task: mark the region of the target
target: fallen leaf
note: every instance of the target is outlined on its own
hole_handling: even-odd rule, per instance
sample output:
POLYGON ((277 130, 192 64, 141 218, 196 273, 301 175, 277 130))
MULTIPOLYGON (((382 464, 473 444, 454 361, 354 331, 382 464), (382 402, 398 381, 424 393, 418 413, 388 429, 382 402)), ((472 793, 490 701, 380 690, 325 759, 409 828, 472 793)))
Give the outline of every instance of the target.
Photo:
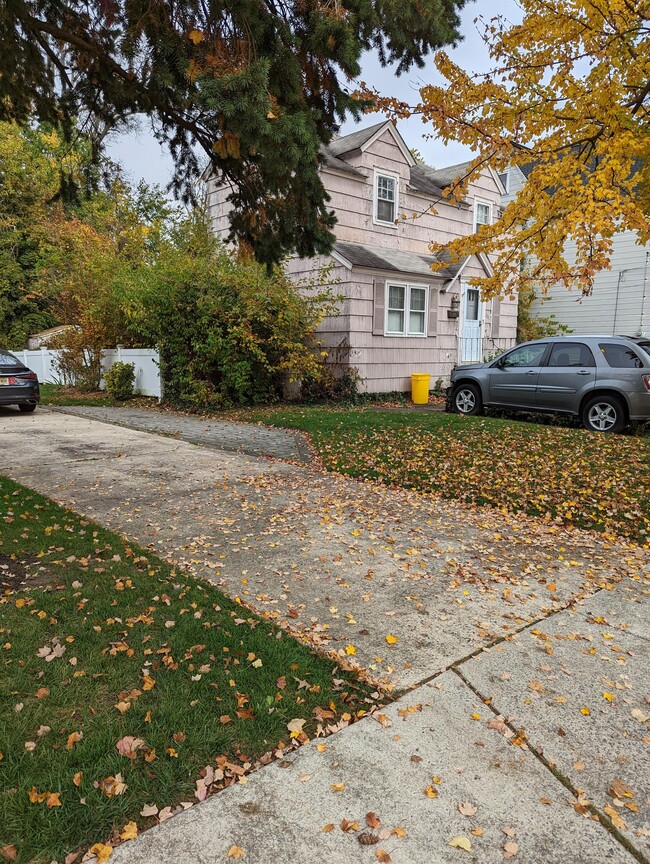
POLYGON ((36 742, 32 741, 27 741, 25 742, 24 743, 24 747, 26 751, 30 752, 36 749, 37 745, 36 742))
POLYGON ((462 803, 457 806, 458 811, 463 815, 470 816, 475 815, 478 809, 477 805, 467 801, 462 803))
POLYGON ((451 838, 448 844, 450 847, 461 849, 468 852, 471 851, 472 847, 471 841, 467 837, 461 836, 457 836, 452 838, 451 838))
POLYGON ((155 684, 155 679, 147 674, 143 675, 143 683, 142 687, 143 691, 148 691, 154 688, 155 684))
POLYGON ((355 646, 351 644, 350 644, 346 646, 345 653, 350 656, 356 655, 357 651, 355 646))
POLYGON ((75 744, 83 739, 83 733, 74 731, 68 737, 66 747, 67 750, 72 750, 75 744))
POLYGON ((431 785, 430 785, 424 790, 424 794, 429 798, 434 799, 438 797, 438 791, 431 785))
POLYGON ((287 728, 291 734, 291 737, 297 737, 303 730, 306 720, 301 718, 294 718, 287 724, 287 728))
POLYGON ((366 825, 371 828, 379 828, 381 825, 381 821, 378 817, 376 813, 372 812, 368 812, 365 817, 366 825))
POLYGON ((591 713, 589 708, 587 707, 582 707, 579 712, 585 716, 590 716, 591 713))
POLYGON ((125 841, 132 840, 136 838, 138 834, 137 824, 133 821, 128 821, 120 834, 120 838, 125 841))
POLYGON ((610 805, 606 805, 603 809, 604 813, 609 817, 614 827, 620 830, 623 830, 627 828, 627 824, 621 817, 617 811, 610 805))
POLYGON ((323 833, 328 833, 333 830, 335 826, 334 825, 333 823, 329 823, 323 827, 322 830, 323 833))
POLYGON ((131 707, 131 702, 121 701, 113 706, 122 714, 126 713, 131 707))
POLYGON ((629 798, 634 798, 634 792, 631 787, 630 787, 622 781, 618 779, 614 779, 611 783, 609 788, 609 792, 611 796, 618 799, 629 798))
POLYGON ((359 824, 357 820, 352 821, 352 820, 343 819, 340 824, 341 830, 346 833, 353 831, 355 832, 359 830, 359 824))
POLYGON ((79 771, 74 774, 73 779, 73 783, 75 786, 80 787, 82 782, 83 776, 83 771, 79 771))
POLYGON ((511 840, 506 842, 503 848, 503 856, 504 860, 508 860, 514 856, 520 850, 518 845, 515 841, 511 840))
POLYGON ((386 642, 390 645, 395 645, 398 641, 398 637, 392 634, 387 634, 385 638, 386 642))
POLYGON ((157 815, 158 809, 155 804, 145 804, 140 813, 143 817, 148 817, 157 815))
POLYGON ((127 757, 131 759, 135 759, 137 755, 136 751, 145 746, 145 742, 140 738, 128 735, 120 739, 116 744, 116 748, 119 754, 127 757))
POLYGON ((159 811, 158 815, 159 823, 162 823, 173 817, 172 807, 168 806, 159 811))
POLYGON ((345 783, 340 783, 338 784, 330 784, 330 788, 334 791, 336 792, 340 792, 344 790, 345 788, 345 783))
POLYGON ((63 806, 60 799, 60 793, 53 793, 51 792, 47 794, 45 801, 47 807, 51 808, 63 806))
POLYGON ((640 723, 644 723, 650 720, 650 716, 641 710, 636 708, 631 711, 631 716, 635 719, 640 723))
POLYGON ((375 853, 376 858, 378 862, 381 862, 381 864, 390 864, 391 858, 388 852, 382 849, 378 849, 375 853))
POLYGON ((236 845, 232 845, 227 853, 227 857, 232 859, 237 860, 245 856, 245 850, 241 847, 236 845))
POLYGON ((108 861, 111 855, 113 850, 112 846, 100 843, 95 843, 90 848, 90 853, 96 856, 98 864, 104 864, 104 862, 108 861))
POLYGON ((6 861, 15 861, 17 856, 17 851, 15 846, 11 845, 5 845, 1 847, 2 855, 6 861))

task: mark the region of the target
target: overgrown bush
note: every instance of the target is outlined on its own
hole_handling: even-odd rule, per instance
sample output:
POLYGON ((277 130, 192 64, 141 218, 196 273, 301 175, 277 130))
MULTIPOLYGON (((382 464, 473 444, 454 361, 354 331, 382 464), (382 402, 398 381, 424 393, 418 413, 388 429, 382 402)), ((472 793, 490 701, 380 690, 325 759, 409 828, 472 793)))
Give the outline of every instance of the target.
POLYGON ((138 286, 127 286, 125 298, 134 338, 158 347, 166 401, 201 408, 273 402, 281 398, 283 378, 287 376, 307 382, 321 377, 323 363, 315 333, 316 327, 325 315, 334 311, 335 305, 326 273, 300 290, 281 269, 266 270, 251 260, 236 257, 215 239, 205 218, 199 213, 175 230, 166 249, 151 266, 138 272, 138 286))
POLYGON ((518 296, 518 309, 516 338, 518 343, 542 338, 569 334, 573 331, 566 325, 558 321, 554 315, 546 316, 532 316, 531 308, 537 298, 534 289, 530 286, 521 290, 518 296))
POLYGON ((132 397, 134 392, 135 372, 133 364, 118 361, 113 363, 104 377, 106 392, 113 399, 117 401, 124 401, 132 397))

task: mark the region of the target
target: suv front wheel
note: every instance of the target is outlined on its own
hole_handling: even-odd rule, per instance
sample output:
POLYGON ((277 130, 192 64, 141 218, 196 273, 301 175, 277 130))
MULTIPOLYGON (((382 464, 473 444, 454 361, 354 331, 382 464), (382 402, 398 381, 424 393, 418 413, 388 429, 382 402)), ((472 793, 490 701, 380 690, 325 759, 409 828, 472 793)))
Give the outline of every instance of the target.
POLYGON ((473 384, 460 384, 454 390, 452 396, 452 404, 454 412, 468 416, 476 415, 482 413, 482 402, 481 393, 479 387, 473 384))
POLYGON ((608 395, 594 397, 587 401, 583 408, 581 418, 584 427, 589 431, 617 433, 622 431, 626 425, 626 419, 623 404, 617 397, 608 395))

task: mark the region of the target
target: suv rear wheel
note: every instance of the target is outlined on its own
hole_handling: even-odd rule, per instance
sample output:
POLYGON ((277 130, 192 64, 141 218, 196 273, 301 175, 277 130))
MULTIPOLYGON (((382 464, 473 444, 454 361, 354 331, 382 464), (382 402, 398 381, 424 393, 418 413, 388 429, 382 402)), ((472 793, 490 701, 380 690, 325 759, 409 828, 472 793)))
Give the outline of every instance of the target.
POLYGON ((594 397, 587 401, 583 408, 581 418, 584 427, 591 431, 617 433, 622 431, 627 424, 624 408, 621 400, 614 396, 605 395, 594 397))
POLYGON ((468 416, 476 415, 482 412, 483 407, 480 389, 475 384, 460 384, 454 390, 452 396, 452 404, 454 412, 468 416))

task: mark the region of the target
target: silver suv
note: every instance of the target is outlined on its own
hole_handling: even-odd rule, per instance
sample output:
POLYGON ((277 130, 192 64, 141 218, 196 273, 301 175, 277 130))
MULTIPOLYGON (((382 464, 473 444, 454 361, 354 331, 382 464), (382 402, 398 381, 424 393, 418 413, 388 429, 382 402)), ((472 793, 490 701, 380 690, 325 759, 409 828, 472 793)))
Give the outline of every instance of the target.
POLYGON ((566 336, 541 339, 521 344, 487 363, 457 366, 452 373, 447 402, 448 409, 466 415, 480 414, 484 406, 519 410, 578 415, 586 429, 599 432, 620 432, 632 421, 650 421, 650 339, 619 336, 566 336))

